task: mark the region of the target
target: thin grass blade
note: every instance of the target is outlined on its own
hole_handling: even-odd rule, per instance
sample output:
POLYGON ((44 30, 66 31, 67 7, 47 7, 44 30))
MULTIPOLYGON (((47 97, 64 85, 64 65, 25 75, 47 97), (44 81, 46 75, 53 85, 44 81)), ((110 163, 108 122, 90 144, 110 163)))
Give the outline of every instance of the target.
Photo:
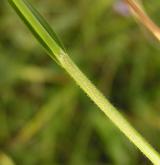
MULTIPOLYGON (((22 0, 17 2, 20 2, 17 4, 24 6, 23 5, 23 4, 26 5, 29 10, 28 10, 33 18, 35 18, 41 27, 43 32, 44 30, 47 35, 52 38, 54 45, 55 43, 55 47, 60 47, 57 49, 61 49, 65 52, 66 51, 64 46, 57 35, 44 19, 39 13, 29 2, 25 0, 22 0)), ((22 13, 22 10, 19 10, 19 7, 15 5, 18 3, 14 3, 14 1, 10 0, 9 1, 9 2, 13 8, 14 8, 17 13, 33 34, 35 37, 41 44, 45 49, 52 57, 57 62, 56 58, 53 56, 54 52, 47 43, 44 37, 43 38, 33 26, 32 23, 28 21, 25 14, 22 13)))

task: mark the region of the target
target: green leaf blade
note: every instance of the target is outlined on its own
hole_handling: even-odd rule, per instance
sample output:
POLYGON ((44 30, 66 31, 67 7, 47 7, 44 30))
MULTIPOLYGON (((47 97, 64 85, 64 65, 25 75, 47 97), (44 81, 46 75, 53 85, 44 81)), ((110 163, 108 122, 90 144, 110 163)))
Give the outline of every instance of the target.
POLYGON ((28 1, 24 0, 8 0, 11 5, 15 10, 20 17, 30 30, 36 38, 41 44, 53 59, 57 61, 57 57, 55 56, 60 56, 58 55, 62 53, 60 52, 64 52, 66 51, 63 44, 62 43, 56 34, 44 19, 38 12, 38 11, 34 9, 34 8, 28 1))

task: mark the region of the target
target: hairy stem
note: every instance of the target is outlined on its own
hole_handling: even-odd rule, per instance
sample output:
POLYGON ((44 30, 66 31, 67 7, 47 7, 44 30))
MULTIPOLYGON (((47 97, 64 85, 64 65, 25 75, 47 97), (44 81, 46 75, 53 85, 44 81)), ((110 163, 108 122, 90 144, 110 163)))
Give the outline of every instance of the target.
POLYGON ((156 152, 152 147, 129 123, 113 105, 106 99, 103 95, 91 82, 80 70, 74 63, 67 54, 62 54, 60 60, 60 62, 62 66, 76 82, 81 88, 91 99, 104 113, 120 130, 120 131, 124 133, 133 144, 138 147, 143 154, 150 159, 153 163, 157 165, 160 164, 160 158, 159 153, 156 152))

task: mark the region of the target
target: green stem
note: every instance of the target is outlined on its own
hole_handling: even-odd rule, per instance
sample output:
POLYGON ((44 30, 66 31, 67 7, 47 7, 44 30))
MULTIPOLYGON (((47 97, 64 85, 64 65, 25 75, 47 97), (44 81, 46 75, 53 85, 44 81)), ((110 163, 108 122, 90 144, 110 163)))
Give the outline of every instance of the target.
POLYGON ((120 131, 124 133, 133 144, 138 147, 141 152, 149 159, 150 159, 153 164, 159 165, 160 163, 160 155, 152 147, 128 122, 120 113, 102 94, 80 70, 74 63, 70 58, 51 36, 49 34, 42 24, 41 24, 33 13, 27 5, 25 0, 9 0, 15 9, 25 21, 29 25, 40 38, 49 48, 52 52, 54 54, 50 54, 50 55, 52 59, 56 58, 56 59, 60 64, 76 82, 81 88, 91 99, 105 114, 120 130, 120 131))
POLYGON ((120 130, 120 131, 124 133, 133 144, 139 148, 139 150, 155 164, 158 165, 160 164, 160 155, 154 149, 130 124, 121 114, 103 95, 91 82, 80 70, 74 63, 67 54, 61 54, 61 58, 59 59, 62 66, 76 82, 81 88, 91 99, 104 113, 120 130))

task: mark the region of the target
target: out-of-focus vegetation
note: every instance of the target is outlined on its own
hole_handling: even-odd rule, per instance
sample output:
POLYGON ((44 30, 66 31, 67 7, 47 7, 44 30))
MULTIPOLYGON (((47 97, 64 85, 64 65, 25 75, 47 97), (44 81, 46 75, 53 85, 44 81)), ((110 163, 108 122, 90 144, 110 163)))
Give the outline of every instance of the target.
MULTIPOLYGON (((147 164, 148 162, 136 148, 131 144, 126 139, 109 120, 106 120, 101 112, 97 111, 97 107, 90 101, 72 81, 64 71, 62 70, 46 56, 44 51, 39 45, 32 35, 5 1, 1 1, 0 10, 0 77, 0 149, 11 157, 16 164, 29 165, 44 164, 48 165, 55 164, 87 165, 94 164, 113 164, 124 165, 147 164)), ((33 4, 54 27, 63 40, 68 51, 74 60, 80 67, 97 86, 128 119, 159 152, 160 150, 160 144, 159 140, 160 134, 160 62, 159 49, 160 45, 142 26, 138 26, 128 12, 123 13, 117 6, 120 1, 102 0, 51 0, 42 1, 31 0, 33 4)), ((160 7, 160 3, 155 0, 155 2, 148 1, 144 3, 148 12, 155 21, 160 24, 160 17, 158 14, 160 7)))

